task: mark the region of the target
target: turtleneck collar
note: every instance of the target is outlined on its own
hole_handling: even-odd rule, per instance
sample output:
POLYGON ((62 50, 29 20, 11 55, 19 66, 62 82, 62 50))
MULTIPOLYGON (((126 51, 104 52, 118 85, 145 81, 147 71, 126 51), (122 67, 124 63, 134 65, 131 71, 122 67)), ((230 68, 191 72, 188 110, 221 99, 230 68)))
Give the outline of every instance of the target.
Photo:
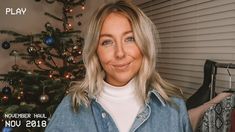
POLYGON ((112 98, 113 99, 117 98, 118 99, 122 99, 129 98, 135 96, 135 88, 134 81, 133 79, 129 81, 126 85, 122 86, 113 86, 113 85, 106 83, 108 82, 103 81, 103 91, 101 93, 102 95, 107 97, 108 95, 108 98, 112 98))

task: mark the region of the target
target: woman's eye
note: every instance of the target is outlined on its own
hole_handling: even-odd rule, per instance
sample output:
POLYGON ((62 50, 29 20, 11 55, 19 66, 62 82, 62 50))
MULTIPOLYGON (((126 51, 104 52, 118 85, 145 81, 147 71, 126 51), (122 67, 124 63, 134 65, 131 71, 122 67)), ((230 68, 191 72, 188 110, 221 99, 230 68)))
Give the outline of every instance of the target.
POLYGON ((134 37, 130 36, 132 37, 127 37, 125 40, 125 42, 135 42, 135 41, 134 37))
POLYGON ((112 40, 104 40, 101 44, 105 46, 105 45, 109 45, 113 43, 112 40))

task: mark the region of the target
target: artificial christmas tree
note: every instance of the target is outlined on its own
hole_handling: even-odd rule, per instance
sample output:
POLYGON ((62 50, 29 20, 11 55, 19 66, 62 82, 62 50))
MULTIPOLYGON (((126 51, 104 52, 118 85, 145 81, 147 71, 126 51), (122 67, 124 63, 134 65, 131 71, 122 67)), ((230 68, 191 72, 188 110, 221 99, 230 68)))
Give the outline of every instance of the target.
MULTIPOLYGON (((25 46, 25 51, 19 51, 13 48, 9 54, 15 58, 15 63, 12 67, 12 70, 4 74, 0 74, 0 80, 6 85, 1 89, 0 98, 0 117, 1 115, 0 126, 2 131, 37 131, 43 131, 50 117, 61 100, 65 96, 68 91, 69 85, 71 81, 77 81, 83 79, 85 73, 85 69, 82 60, 82 50, 84 39, 82 38, 80 30, 74 30, 72 25, 68 22, 75 17, 82 17, 81 13, 74 15, 73 8, 80 6, 84 10, 85 0, 46 0, 47 3, 60 2, 63 6, 62 18, 53 15, 47 12, 44 14, 50 17, 62 22, 63 29, 56 28, 48 22, 46 22, 45 27, 41 33, 35 34, 25 35, 14 32, 15 31, 0 30, 0 34, 6 34, 14 36, 15 40, 4 40, 2 43, 2 48, 6 50, 10 50, 12 44, 19 43, 25 46), (21 59, 28 61, 28 68, 26 69, 17 64, 17 60, 21 59), (16 122, 16 127, 11 127, 12 120, 16 122), (24 118, 21 116, 27 116, 27 113, 32 117, 24 118), (17 121, 21 123, 18 127, 17 125, 17 121), (9 126, 6 126, 6 122, 10 124, 9 126)), ((78 26, 81 26, 81 21, 77 22, 78 26)), ((37 1, 41 0, 34 0, 37 1)))

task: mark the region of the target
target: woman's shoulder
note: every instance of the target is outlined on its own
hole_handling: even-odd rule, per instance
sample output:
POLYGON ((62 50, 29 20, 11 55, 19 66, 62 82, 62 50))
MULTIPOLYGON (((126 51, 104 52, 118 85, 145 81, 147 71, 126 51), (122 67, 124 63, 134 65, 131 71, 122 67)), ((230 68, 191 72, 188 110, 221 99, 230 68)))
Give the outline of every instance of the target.
MULTIPOLYGON (((58 113, 62 112, 63 113, 69 112, 66 114, 71 113, 76 113, 75 108, 74 110, 72 103, 73 105, 72 100, 72 95, 69 94, 65 96, 60 103, 57 108, 55 112, 55 114, 58 113)), ((90 106, 85 107, 87 106, 80 104, 82 105, 79 105, 77 110, 78 110, 77 112, 81 111, 85 111, 90 108, 88 107, 90 106)))
POLYGON ((187 110, 185 102, 183 98, 177 97, 171 97, 172 101, 172 104, 174 105, 172 105, 175 109, 176 107, 176 110, 182 114, 186 114, 187 112, 187 110))
POLYGON ((168 101, 163 98, 161 94, 157 91, 156 90, 152 90, 151 92, 150 90, 150 95, 155 95, 152 97, 156 97, 157 101, 157 102, 161 102, 159 103, 164 105, 163 106, 167 105, 167 104, 171 106, 170 104, 174 104, 178 106, 185 106, 185 100, 184 102, 183 98, 175 96, 171 96, 169 97, 170 99, 168 101))
POLYGON ((172 101, 178 105, 183 106, 181 105, 185 106, 185 100, 184 102, 183 98, 177 97, 171 97, 172 101))
POLYGON ((72 107, 72 100, 71 95, 66 95, 58 106, 51 119, 50 120, 46 130, 46 132, 57 129, 60 130, 65 130, 65 127, 70 127, 72 130, 72 128, 77 129, 77 128, 82 129, 84 124, 80 122, 82 122, 86 123, 87 122, 93 120, 92 113, 90 107, 85 107, 84 105, 80 105, 78 111, 74 111, 72 107))
POLYGON ((72 99, 71 95, 66 95, 62 100, 60 104, 58 105, 64 106, 71 105, 71 99, 72 99))

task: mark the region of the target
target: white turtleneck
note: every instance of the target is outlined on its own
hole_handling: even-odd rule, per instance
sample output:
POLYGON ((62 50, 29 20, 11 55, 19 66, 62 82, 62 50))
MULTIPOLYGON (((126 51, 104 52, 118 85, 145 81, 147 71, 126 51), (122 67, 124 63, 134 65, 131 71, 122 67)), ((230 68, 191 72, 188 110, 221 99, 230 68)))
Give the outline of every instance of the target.
POLYGON ((98 101, 106 111, 110 114, 118 128, 120 132, 128 132, 132 125, 139 111, 139 110, 144 103, 136 94, 135 88, 134 85, 134 80, 130 80, 126 85, 119 87, 113 86, 105 82, 103 82, 104 84, 103 90, 98 98, 97 97, 98 101))

